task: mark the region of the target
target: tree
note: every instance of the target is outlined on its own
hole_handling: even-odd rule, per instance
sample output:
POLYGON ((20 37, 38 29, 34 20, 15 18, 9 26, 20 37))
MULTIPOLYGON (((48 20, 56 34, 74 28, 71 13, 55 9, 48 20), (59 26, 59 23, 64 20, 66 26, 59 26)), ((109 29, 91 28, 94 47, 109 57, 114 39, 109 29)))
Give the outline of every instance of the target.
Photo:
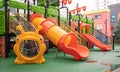
POLYGON ((120 41, 120 19, 118 23, 118 24, 114 30, 113 31, 113 32, 115 36, 115 41, 120 41))

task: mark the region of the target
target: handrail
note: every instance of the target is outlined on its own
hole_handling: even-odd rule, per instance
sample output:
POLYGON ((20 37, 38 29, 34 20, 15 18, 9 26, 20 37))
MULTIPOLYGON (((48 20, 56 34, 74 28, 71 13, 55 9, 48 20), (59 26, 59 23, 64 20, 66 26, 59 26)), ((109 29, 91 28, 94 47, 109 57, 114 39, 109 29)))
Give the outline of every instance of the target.
POLYGON ((86 40, 80 36, 80 34, 68 25, 66 24, 60 24, 60 27, 66 31, 69 32, 71 31, 75 33, 77 37, 78 41, 79 44, 83 46, 86 46, 86 40))

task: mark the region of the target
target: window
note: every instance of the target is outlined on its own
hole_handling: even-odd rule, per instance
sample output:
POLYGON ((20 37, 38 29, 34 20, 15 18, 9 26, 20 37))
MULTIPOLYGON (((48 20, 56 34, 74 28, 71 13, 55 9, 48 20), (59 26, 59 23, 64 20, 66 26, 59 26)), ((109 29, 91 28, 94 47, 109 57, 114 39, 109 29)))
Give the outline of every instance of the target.
POLYGON ((101 19, 102 17, 100 13, 99 15, 95 15, 94 19, 101 19))
POLYGON ((102 24, 97 24, 96 27, 97 30, 101 30, 102 28, 102 24))
POLYGON ((111 22, 116 22, 117 20, 117 14, 111 14, 111 22))

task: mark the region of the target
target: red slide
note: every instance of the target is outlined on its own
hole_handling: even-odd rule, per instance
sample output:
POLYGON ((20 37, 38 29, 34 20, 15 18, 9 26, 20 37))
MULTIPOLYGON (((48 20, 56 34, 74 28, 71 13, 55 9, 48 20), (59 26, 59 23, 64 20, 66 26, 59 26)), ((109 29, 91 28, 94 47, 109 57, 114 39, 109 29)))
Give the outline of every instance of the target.
POLYGON ((106 45, 104 44, 100 41, 90 34, 81 34, 81 35, 93 44, 98 47, 103 51, 107 51, 112 50, 112 47, 110 45, 106 45))
POLYGON ((77 41, 76 37, 74 33, 71 33, 64 35, 61 39, 58 45, 60 46, 58 46, 60 50, 61 50, 66 53, 71 55, 74 56, 75 59, 77 60, 86 59, 89 55, 89 49, 88 48, 84 46, 80 46, 77 42, 77 41), (66 43, 66 41, 68 37, 71 37, 70 41, 71 40, 69 43, 66 43))

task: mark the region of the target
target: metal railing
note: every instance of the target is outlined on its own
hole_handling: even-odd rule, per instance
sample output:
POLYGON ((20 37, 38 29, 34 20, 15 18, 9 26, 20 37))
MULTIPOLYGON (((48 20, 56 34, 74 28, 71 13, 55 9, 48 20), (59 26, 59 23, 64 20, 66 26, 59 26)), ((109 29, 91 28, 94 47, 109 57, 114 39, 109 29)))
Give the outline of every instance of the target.
POLYGON ((93 34, 95 38, 96 38, 103 43, 109 45, 113 45, 113 37, 112 36, 110 37, 107 35, 97 30, 98 29, 93 28, 93 34))
POLYGON ((67 24, 60 24, 60 27, 67 32, 71 32, 71 31, 75 33, 77 37, 78 43, 83 46, 87 46, 87 41, 82 37, 80 35, 77 31, 76 32, 74 28, 73 30, 73 28, 68 25, 70 24, 65 23, 67 24))

